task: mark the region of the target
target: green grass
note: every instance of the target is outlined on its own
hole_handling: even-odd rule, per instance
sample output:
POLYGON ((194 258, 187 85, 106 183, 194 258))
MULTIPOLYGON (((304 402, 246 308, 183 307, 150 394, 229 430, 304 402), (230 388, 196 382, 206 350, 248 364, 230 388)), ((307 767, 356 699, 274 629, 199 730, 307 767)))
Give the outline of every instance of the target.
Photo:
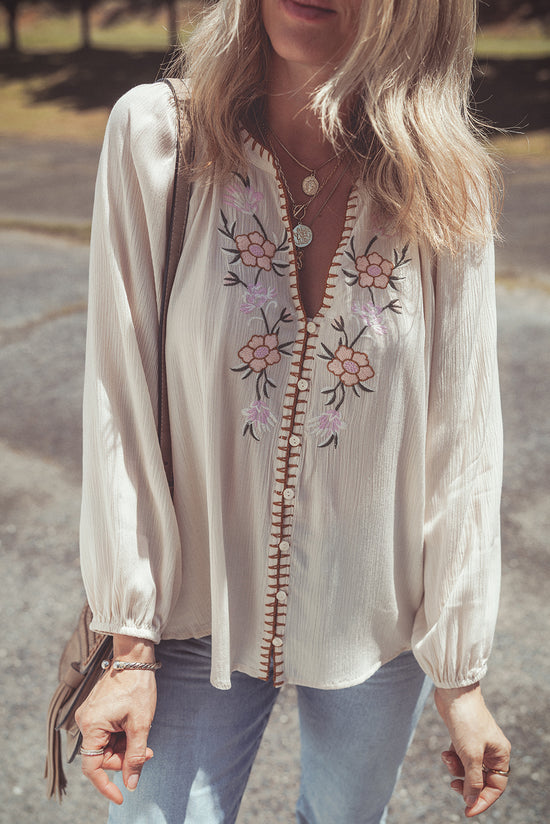
MULTIPOLYGON (((21 16, 19 28, 21 49, 25 51, 72 51, 80 46, 79 16, 75 13, 62 16, 47 12, 39 7, 36 9, 28 8, 21 16)), ((159 13, 152 19, 141 17, 129 18, 116 25, 107 27, 102 24, 102 9, 92 15, 92 44, 99 48, 123 48, 134 51, 142 49, 166 49, 168 45, 167 20, 165 14, 159 13)), ((550 35, 542 26, 531 25, 518 29, 489 28, 482 31, 478 37, 476 52, 481 57, 500 57, 509 59, 550 56, 550 35)), ((190 25, 189 21, 200 7, 199 3, 180 3, 181 35, 183 38, 190 25)), ((7 40, 5 21, 0 14, 0 48, 5 47, 7 40)))
MULTIPOLYGON (((109 110, 107 103, 93 94, 94 88, 111 88, 116 73, 118 94, 137 82, 145 82, 154 77, 168 46, 167 19, 163 11, 151 19, 135 17, 108 28, 101 25, 101 10, 92 16, 91 39, 96 50, 88 57, 75 51, 81 46, 78 14, 60 16, 45 12, 43 7, 28 7, 21 16, 19 29, 22 57, 14 61, 7 52, 0 54, 0 68, 2 72, 2 93, 0 97, 0 134, 21 136, 39 139, 63 139, 96 143, 101 140, 109 110), (75 84, 75 64, 80 72, 77 83, 89 83, 91 95, 84 105, 77 105, 67 88, 75 84), (140 72, 146 79, 135 80, 140 72), (66 92, 58 94, 58 87, 66 92)), ((517 62, 548 58, 550 54, 550 33, 537 24, 520 29, 486 29, 479 35, 476 52, 481 67, 484 59, 499 58, 517 62)), ((496 138, 493 143, 506 155, 550 156, 550 132, 545 125, 525 135, 512 135, 496 138)), ((200 0, 180 2, 181 36, 190 29, 190 21, 200 5, 200 0)), ((488 114, 489 119, 506 124, 524 121, 513 113, 496 111, 488 114)), ((0 49, 6 45, 5 21, 0 12, 0 49)), ((543 78, 537 78, 537 93, 545 106, 543 78)), ((515 71, 514 64, 504 64, 506 78, 515 71)), ((503 89, 497 88, 492 93, 495 101, 503 89)), ((535 71, 524 65, 523 71, 535 71)), ((538 73, 549 71, 543 66, 538 73)))
MULTIPOLYGON (((49 51, 62 52, 75 50, 81 46, 79 16, 75 13, 62 16, 50 13, 40 13, 29 10, 22 15, 18 28, 20 47, 23 52, 42 52, 49 51)), ((132 51, 157 49, 162 51, 168 48, 167 20, 163 14, 156 15, 154 19, 142 18, 130 18, 112 26, 104 26, 97 14, 92 16, 91 35, 92 45, 98 48, 122 48, 132 51)), ((183 9, 180 15, 181 22, 180 37, 184 38, 189 26, 189 18, 193 11, 194 6, 187 10, 183 9)), ((7 34, 5 24, 0 28, 0 48, 7 46, 7 34)))
POLYGON ((550 56, 550 37, 542 34, 538 37, 524 37, 484 34, 478 36, 476 48, 476 56, 483 58, 499 58, 506 59, 539 58, 550 56))

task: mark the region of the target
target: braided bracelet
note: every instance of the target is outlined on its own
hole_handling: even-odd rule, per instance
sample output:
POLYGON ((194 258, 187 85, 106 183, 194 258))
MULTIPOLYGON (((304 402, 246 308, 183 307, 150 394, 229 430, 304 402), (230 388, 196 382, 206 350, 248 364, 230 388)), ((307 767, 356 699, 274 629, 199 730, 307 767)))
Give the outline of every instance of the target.
POLYGON ((160 662, 149 663, 139 662, 129 662, 117 660, 112 661, 110 660, 103 660, 101 664, 101 669, 106 670, 112 667, 112 669, 117 671, 128 670, 141 670, 156 671, 160 669, 162 665, 160 662))

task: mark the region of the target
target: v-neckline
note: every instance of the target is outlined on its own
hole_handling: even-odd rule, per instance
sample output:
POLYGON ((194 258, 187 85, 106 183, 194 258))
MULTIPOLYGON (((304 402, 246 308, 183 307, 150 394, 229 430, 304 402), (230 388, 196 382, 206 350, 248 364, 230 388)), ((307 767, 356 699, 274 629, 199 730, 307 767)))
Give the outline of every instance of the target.
POLYGON ((266 147, 257 141, 247 130, 243 128, 243 139, 250 144, 251 153, 258 165, 266 170, 271 172, 277 185, 279 196, 279 208, 282 221, 286 228, 289 245, 289 284, 295 310, 299 313, 303 322, 313 319, 318 321, 324 317, 332 302, 335 288, 340 270, 341 260, 356 222, 359 197, 357 183, 353 184, 348 195, 344 220, 341 234, 326 275, 322 299, 314 314, 309 318, 304 307, 300 289, 298 268, 297 263, 298 257, 292 230, 292 223, 290 219, 290 206, 284 185, 279 174, 272 152, 266 147))

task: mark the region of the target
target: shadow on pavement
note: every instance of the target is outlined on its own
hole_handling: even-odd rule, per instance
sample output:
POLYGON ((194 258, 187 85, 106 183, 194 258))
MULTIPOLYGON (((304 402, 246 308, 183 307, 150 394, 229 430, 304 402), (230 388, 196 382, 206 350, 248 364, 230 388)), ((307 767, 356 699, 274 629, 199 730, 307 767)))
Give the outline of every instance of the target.
POLYGON ((532 131, 550 128, 550 57, 523 59, 510 59, 486 58, 478 60, 474 74, 473 87, 478 113, 484 120, 501 128, 508 129, 518 128, 524 131, 532 131))
MULTIPOLYGON (((158 51, 132 52, 123 50, 91 48, 69 52, 36 53, 15 55, 0 49, 0 80, 20 80, 41 79, 45 82, 39 92, 29 90, 30 103, 57 101, 78 111, 99 107, 109 107, 130 87, 143 82, 149 82, 158 75, 160 67, 168 62, 171 53, 158 51)), ((479 114, 484 120, 506 129, 536 130, 550 128, 550 56, 525 59, 479 59, 474 75, 474 92, 479 114)))
POLYGON ((100 107, 111 107, 118 98, 131 87, 146 82, 151 82, 159 73, 160 67, 170 60, 170 52, 153 51, 135 52, 119 50, 91 48, 84 50, 13 55, 4 50, 0 50, 0 80, 42 80, 40 91, 26 90, 30 104, 55 101, 79 112, 100 107))

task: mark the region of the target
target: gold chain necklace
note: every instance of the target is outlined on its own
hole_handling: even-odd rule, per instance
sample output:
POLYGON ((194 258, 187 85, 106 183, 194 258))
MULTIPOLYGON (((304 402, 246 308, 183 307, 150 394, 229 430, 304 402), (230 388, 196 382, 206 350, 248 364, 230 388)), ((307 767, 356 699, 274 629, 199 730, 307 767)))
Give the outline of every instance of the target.
POLYGON ((288 148, 277 134, 269 127, 267 127, 270 133, 285 152, 293 161, 308 173, 303 179, 301 183, 302 191, 308 196, 313 197, 318 193, 321 186, 317 176, 318 172, 326 166, 339 158, 341 152, 339 152, 316 168, 310 168, 299 160, 288 148))
MULTIPOLYGON (((313 223, 322 213, 337 189, 350 167, 350 162, 345 166, 328 195, 314 215, 307 224, 303 223, 307 209, 316 196, 312 196, 306 204, 296 204, 293 197, 287 180, 282 169, 278 156, 273 151, 273 157, 287 195, 292 207, 292 212, 294 219, 298 221, 292 230, 295 245, 297 248, 297 269, 303 269, 303 249, 310 245, 314 237, 312 227, 313 223)), ((317 194, 322 189, 335 174, 340 165, 339 163, 319 188, 317 194)))

